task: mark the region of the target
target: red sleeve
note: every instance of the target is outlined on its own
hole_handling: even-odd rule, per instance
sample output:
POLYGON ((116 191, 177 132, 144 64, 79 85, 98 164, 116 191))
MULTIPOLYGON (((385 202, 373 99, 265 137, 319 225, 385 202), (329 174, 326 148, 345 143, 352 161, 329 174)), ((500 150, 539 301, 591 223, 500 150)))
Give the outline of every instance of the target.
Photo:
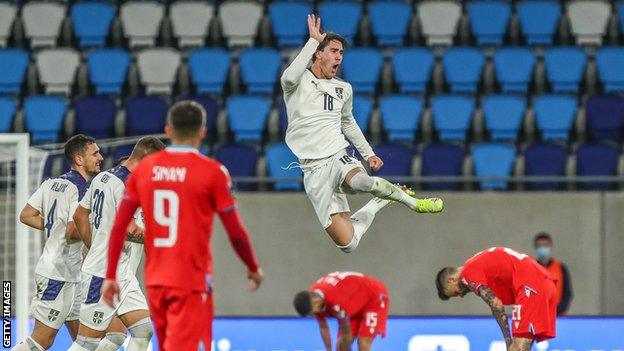
POLYGON ((231 245, 250 271, 255 272, 258 270, 259 266, 257 259, 253 251, 252 245, 249 236, 236 207, 229 207, 231 208, 223 212, 218 212, 220 219, 222 222, 229 238, 231 245))
POLYGON ((487 280, 484 272, 475 261, 474 259, 473 259, 466 262, 461 272, 460 277, 463 283, 470 289, 475 293, 478 294, 481 286, 487 285, 487 280))
POLYGON ((220 213, 236 205, 236 201, 231 192, 232 183, 228 172, 225 166, 219 164, 219 167, 213 171, 215 174, 211 189, 211 200, 216 211, 220 213))
MULTIPOLYGON (((115 279, 120 256, 125 242, 126 232, 128 225, 134 216, 134 214, 139 206, 138 196, 136 192, 135 178, 132 173, 126 182, 124 196, 118 209, 114 224, 110 234, 108 252, 108 260, 106 278, 115 279)), ((137 170, 135 170, 135 175, 137 170)))

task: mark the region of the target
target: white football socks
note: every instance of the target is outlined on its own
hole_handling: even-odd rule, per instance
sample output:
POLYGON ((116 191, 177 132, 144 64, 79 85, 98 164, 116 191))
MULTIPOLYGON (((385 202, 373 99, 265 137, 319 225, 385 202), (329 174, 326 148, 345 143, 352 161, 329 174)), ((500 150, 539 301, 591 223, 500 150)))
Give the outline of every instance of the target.
POLYGON ((417 208, 417 199, 412 197, 395 185, 384 179, 379 177, 371 177, 374 179, 374 183, 372 189, 370 193, 375 196, 383 199, 392 200, 399 202, 414 210, 417 208))
POLYGON ((354 230, 354 234, 350 243, 344 246, 338 246, 343 252, 349 253, 355 250, 359 244, 359 242, 374 220, 376 213, 388 204, 389 200, 382 199, 376 197, 371 200, 359 210, 351 216, 351 220, 354 230))

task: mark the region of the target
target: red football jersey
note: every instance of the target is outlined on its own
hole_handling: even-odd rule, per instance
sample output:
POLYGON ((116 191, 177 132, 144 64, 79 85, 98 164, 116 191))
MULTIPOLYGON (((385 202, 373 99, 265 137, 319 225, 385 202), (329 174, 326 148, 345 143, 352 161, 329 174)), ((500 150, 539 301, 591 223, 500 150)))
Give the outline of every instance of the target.
POLYGON ((526 283, 538 281, 546 279, 551 279, 547 271, 541 266, 531 257, 508 248, 494 247, 480 252, 476 254, 464 263, 460 277, 465 285, 472 289, 477 294, 480 287, 484 285, 493 291, 496 296, 501 300, 503 304, 508 305, 515 303, 515 293, 518 288, 524 288, 526 283))
POLYGON ((146 256, 145 281, 146 286, 163 286, 202 291, 206 291, 210 288, 212 276, 212 259, 210 243, 214 212, 221 212, 237 204, 230 191, 231 181, 225 167, 216 161, 202 155, 194 149, 183 147, 170 147, 143 159, 126 182, 126 195, 127 199, 140 205, 144 212, 146 256))
POLYGON ((344 318, 346 315, 351 318, 358 317, 358 315, 371 300, 386 299, 388 293, 385 284, 381 281, 372 277, 355 272, 333 272, 319 279, 310 287, 309 291, 317 292, 323 296, 325 303, 325 311, 315 316, 320 319, 328 317, 344 318))

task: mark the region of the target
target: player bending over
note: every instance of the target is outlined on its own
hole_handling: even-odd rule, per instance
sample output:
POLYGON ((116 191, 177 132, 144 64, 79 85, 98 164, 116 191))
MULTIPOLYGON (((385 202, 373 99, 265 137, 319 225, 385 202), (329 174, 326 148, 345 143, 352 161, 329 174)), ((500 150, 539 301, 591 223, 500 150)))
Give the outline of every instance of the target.
POLYGON ((118 272, 121 292, 119 301, 114 308, 105 303, 101 298, 101 288, 106 271, 109 236, 118 206, 121 201, 125 187, 124 182, 140 161, 145 157, 166 147, 158 138, 148 136, 140 139, 134 148, 129 158, 116 167, 98 174, 93 180, 74 215, 74 220, 85 245, 90 248, 85 258, 82 268, 83 275, 81 284, 84 298, 80 310, 80 326, 77 338, 69 350, 74 351, 91 351, 116 350, 123 344, 126 337, 125 333, 105 333, 116 314, 132 336, 128 345, 127 351, 145 351, 153 334, 147 303, 135 274, 143 253, 143 237, 128 233, 118 272))
POLYGON ((317 280, 308 290, 297 293, 294 299, 294 306, 298 314, 302 316, 314 315, 318 322, 322 339, 327 351, 333 350, 326 317, 334 317, 338 319, 339 328, 336 351, 349 351, 354 340, 358 339, 358 350, 363 351, 370 351, 373 340, 378 333, 385 338, 387 317, 390 303, 387 288, 383 282, 375 278, 354 272, 334 272, 317 280))
POLYGON ((79 134, 69 139, 64 146, 64 154, 71 167, 70 171, 56 178, 45 180, 30 198, 20 214, 20 221, 33 228, 44 231, 47 238, 43 251, 35 270, 35 281, 38 289, 31 303, 31 312, 35 320, 35 325, 30 337, 15 346, 12 351, 46 350, 51 347, 62 324, 66 325, 72 338, 76 338, 81 297, 79 288, 82 244, 72 219, 72 214, 86 190, 91 177, 100 172, 100 164, 103 159, 94 138, 79 134))
POLYGON ((538 342, 556 337, 556 314, 557 306, 555 290, 555 282, 546 270, 531 257, 508 248, 491 248, 478 253, 468 260, 460 267, 446 267, 439 271, 436 278, 436 285, 440 299, 445 300, 457 296, 464 297, 470 290, 478 295, 490 306, 493 315, 499 325, 504 336, 508 351, 530 351, 534 341, 538 342), (512 334, 510 334, 507 316, 504 309, 504 305, 513 305, 512 314, 512 334))
POLYGON ((110 237, 108 256, 108 266, 102 290, 102 298, 112 307, 114 297, 119 296, 120 288, 116 280, 117 268, 128 225, 139 206, 143 209, 145 226, 146 266, 145 277, 149 306, 161 350, 209 350, 212 339, 213 303, 212 298, 212 258, 209 244, 215 212, 219 215, 234 249, 246 265, 251 290, 257 289, 263 278, 247 232, 238 213, 235 200, 230 191, 231 181, 225 167, 214 160, 203 156, 197 150, 205 136, 206 111, 197 102, 183 101, 175 104, 169 111, 165 133, 171 140, 172 146, 147 157, 139 164, 126 181, 126 189, 110 237))
POLYGON ((439 199, 415 199, 411 191, 406 192, 382 178, 369 176, 358 161, 349 156, 345 150, 351 142, 375 172, 383 166, 383 161, 375 155, 352 115, 353 91, 350 84, 337 78, 336 74, 341 63, 346 42, 341 36, 333 33, 321 33, 320 20, 309 14, 308 23, 310 38, 301 51, 282 75, 281 83, 288 116, 288 127, 286 133, 286 143, 299 159, 304 175, 304 184, 306 192, 322 225, 338 247, 345 252, 351 252, 357 247, 360 240, 371 224, 376 213, 391 201, 397 201, 417 212, 435 213, 443 210, 443 201, 439 199), (349 218, 349 205, 345 193, 364 192, 377 196, 349 218), (310 59, 313 64, 308 68, 310 59))

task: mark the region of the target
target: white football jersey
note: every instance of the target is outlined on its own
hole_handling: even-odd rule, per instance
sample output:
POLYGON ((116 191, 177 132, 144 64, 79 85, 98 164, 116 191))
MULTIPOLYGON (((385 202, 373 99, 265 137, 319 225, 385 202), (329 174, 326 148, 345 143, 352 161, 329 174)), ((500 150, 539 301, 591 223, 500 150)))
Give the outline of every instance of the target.
POLYGON ((43 252, 34 271, 40 275, 49 279, 71 282, 80 282, 80 276, 82 241, 69 242, 66 237, 66 229, 68 222, 73 221, 73 213, 88 186, 88 182, 77 172, 72 170, 56 178, 49 179, 43 182, 37 190, 28 200, 28 204, 39 211, 44 220, 44 231, 47 237, 43 252))
POLYGON ((286 143, 293 152, 300 160, 307 159, 319 159, 331 156, 348 147, 348 139, 358 150, 365 159, 375 154, 363 135, 352 114, 353 102, 353 92, 350 84, 337 78, 327 79, 319 79, 307 67, 319 44, 315 39, 310 38, 301 51, 282 75, 281 84, 288 117, 288 125, 286 133, 286 143))
MULTIPOLYGON (((85 195, 80 202, 80 206, 91 211, 90 217, 91 229, 91 246, 82 266, 82 271, 88 274, 104 278, 107 267, 107 260, 110 232, 114 223, 116 213, 122 199, 125 188, 124 182, 131 172, 124 166, 118 166, 109 170, 99 173, 92 181, 85 195)), ((135 274, 138 263, 131 265, 131 261, 141 260, 142 248, 138 251, 133 243, 125 242, 118 270, 118 277, 129 277, 135 274)))

